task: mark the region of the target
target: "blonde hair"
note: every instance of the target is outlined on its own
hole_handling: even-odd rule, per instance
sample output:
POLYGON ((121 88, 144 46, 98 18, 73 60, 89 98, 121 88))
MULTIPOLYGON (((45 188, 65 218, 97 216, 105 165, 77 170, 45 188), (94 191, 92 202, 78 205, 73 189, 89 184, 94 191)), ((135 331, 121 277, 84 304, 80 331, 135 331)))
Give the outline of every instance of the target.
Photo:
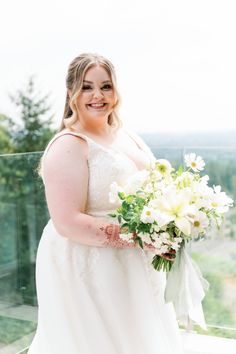
MULTIPOLYGON (((79 120, 79 116, 76 103, 77 99, 80 94, 82 90, 83 83, 86 72, 91 68, 98 65, 103 67, 109 75, 111 80, 114 92, 115 98, 115 104, 112 111, 108 117, 108 123, 113 129, 115 131, 121 128, 123 124, 118 115, 118 109, 120 105, 121 101, 120 95, 117 88, 117 83, 115 71, 113 64, 109 60, 102 56, 97 54, 89 53, 83 53, 76 57, 69 65, 67 74, 66 79, 66 87, 67 91, 63 117, 60 126, 56 132, 57 135, 60 132, 65 128, 67 128, 72 131, 74 131, 72 125, 79 120), (71 98, 69 95, 69 90, 71 93, 71 98)), ((42 178, 42 157, 36 170, 42 178)))

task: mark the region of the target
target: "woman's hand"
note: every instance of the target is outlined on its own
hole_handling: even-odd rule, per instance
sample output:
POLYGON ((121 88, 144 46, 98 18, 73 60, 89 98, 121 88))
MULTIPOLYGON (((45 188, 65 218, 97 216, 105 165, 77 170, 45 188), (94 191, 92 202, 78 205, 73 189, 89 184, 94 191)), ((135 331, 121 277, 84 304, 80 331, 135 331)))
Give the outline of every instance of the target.
POLYGON ((174 262, 176 255, 176 251, 173 249, 170 250, 170 251, 161 255, 161 257, 172 262, 174 262))
MULTIPOLYGON (((172 248, 169 252, 162 254, 161 253, 161 257, 172 262, 174 262, 176 255, 176 251, 173 249, 172 248)), ((149 244, 145 242, 143 242, 143 249, 155 253, 156 249, 152 244, 149 244)), ((122 227, 120 227, 120 232, 127 233, 129 230, 130 229, 126 226, 122 227)), ((135 232, 133 232, 133 238, 134 240, 137 235, 137 233, 135 232)), ((135 243, 134 246, 140 248, 140 246, 139 245, 135 243)))
MULTIPOLYGON (((176 255, 176 251, 172 249, 168 252, 163 254, 161 254, 161 257, 169 261, 174 262, 176 255)), ((152 244, 148 244, 144 242, 144 250, 148 250, 153 252, 154 254, 156 249, 152 244)))

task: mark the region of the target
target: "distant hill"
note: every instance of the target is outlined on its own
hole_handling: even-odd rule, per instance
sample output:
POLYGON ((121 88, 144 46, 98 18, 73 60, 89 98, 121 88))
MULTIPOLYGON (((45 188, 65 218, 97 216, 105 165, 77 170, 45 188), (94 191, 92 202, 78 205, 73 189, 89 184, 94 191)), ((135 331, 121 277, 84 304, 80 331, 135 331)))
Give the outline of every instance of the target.
POLYGON ((170 147, 222 147, 236 147, 236 131, 225 131, 221 133, 219 132, 205 132, 187 133, 181 134, 175 133, 177 134, 169 133, 138 133, 149 146, 170 147))

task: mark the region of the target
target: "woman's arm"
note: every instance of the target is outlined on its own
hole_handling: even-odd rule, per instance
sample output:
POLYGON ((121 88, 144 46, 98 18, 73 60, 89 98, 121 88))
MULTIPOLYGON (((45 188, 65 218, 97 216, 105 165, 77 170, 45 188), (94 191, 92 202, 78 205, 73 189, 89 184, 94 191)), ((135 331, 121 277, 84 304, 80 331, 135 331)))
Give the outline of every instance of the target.
POLYGON ((137 244, 126 242, 119 238, 120 228, 118 224, 112 223, 105 218, 100 218, 91 216, 85 213, 87 198, 88 184, 89 174, 87 161, 88 149, 87 143, 83 138, 70 135, 63 135, 56 139, 51 145, 43 159, 43 165, 45 190, 46 198, 50 216, 56 229, 59 234, 72 240, 87 245, 105 247, 130 248, 138 248, 137 244))

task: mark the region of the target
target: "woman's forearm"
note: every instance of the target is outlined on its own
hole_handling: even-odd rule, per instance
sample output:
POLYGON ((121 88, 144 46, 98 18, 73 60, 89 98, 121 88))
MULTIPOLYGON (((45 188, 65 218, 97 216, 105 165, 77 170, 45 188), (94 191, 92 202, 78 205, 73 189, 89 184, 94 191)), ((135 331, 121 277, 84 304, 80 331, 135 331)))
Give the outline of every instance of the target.
POLYGON ((119 237, 120 231, 120 226, 114 222, 108 220, 108 218, 96 217, 83 213, 78 213, 70 220, 68 220, 68 223, 64 223, 62 228, 58 230, 59 234, 66 237, 71 240, 85 245, 103 247, 128 248, 138 248, 138 245, 134 242, 128 242, 123 240, 119 237))

